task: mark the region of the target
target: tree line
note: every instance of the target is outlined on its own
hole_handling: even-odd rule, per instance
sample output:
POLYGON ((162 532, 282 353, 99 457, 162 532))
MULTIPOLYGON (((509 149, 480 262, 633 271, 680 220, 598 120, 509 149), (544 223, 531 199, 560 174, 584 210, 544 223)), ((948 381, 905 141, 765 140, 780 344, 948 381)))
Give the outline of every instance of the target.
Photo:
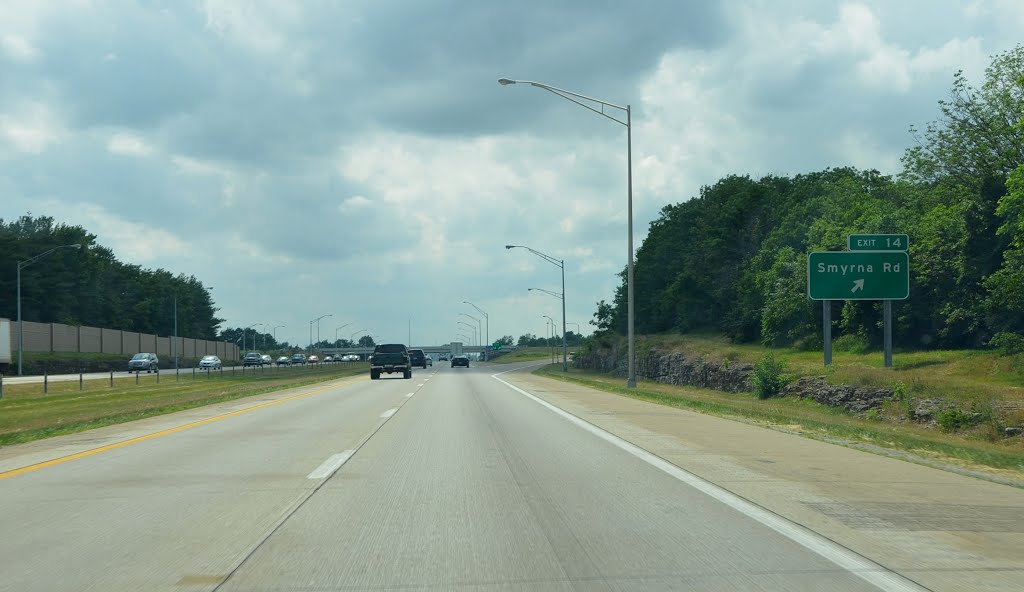
MULTIPOLYGON (((980 87, 972 87, 961 72, 955 75, 949 97, 939 102, 940 118, 922 130, 910 128, 916 143, 904 153, 901 173, 895 177, 844 167, 792 176, 729 176, 701 189, 698 197, 663 208, 635 257, 635 325, 637 333, 716 331, 740 342, 759 342, 774 346, 821 347, 822 305, 806 297, 808 251, 845 250, 849 233, 900 233, 910 235, 910 298, 893 304, 895 344, 912 348, 970 348, 1004 344, 1024 345, 1024 93, 1024 46, 993 57, 980 87)), ((881 341, 882 303, 878 301, 841 301, 833 303, 834 334, 856 344, 876 345, 881 341)), ((591 323, 601 332, 625 333, 626 325, 625 272, 611 302, 599 301, 591 323)))
POLYGON ((82 227, 56 223, 52 217, 27 214, 13 220, 0 219, 0 316, 14 320, 17 316, 17 262, 21 262, 21 306, 23 321, 92 326, 163 335, 174 335, 176 301, 178 335, 198 339, 217 339, 220 320, 209 289, 194 276, 176 275, 164 269, 151 270, 119 261, 110 249, 98 244, 95 236, 82 227), (34 261, 30 261, 52 248, 78 244, 80 248, 60 248, 34 261))

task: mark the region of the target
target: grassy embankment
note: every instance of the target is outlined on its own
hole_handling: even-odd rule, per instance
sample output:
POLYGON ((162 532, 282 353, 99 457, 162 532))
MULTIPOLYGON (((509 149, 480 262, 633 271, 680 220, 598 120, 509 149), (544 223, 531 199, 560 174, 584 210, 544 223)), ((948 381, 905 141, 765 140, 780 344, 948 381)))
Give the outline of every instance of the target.
MULTIPOLYGON (((552 359, 551 349, 547 347, 530 347, 526 348, 519 348, 514 351, 495 358, 492 362, 496 364, 507 364, 552 359)), ((557 353, 559 364, 561 360, 561 348, 557 353)))
POLYGON ((347 363, 315 367, 267 368, 261 371, 210 373, 198 372, 193 376, 191 367, 182 371, 177 382, 173 371, 162 371, 158 385, 156 374, 143 374, 138 377, 124 373, 115 374, 114 387, 105 379, 84 381, 81 392, 78 382, 51 382, 45 395, 42 384, 5 384, 3 398, 0 402, 0 445, 30 441, 212 404, 365 373, 366 363, 347 363))
MULTIPOLYGON (((835 352, 831 368, 823 368, 822 353, 775 349, 775 358, 784 361, 789 376, 824 376, 829 382, 869 386, 897 387, 897 395, 878 411, 857 415, 810 401, 782 396, 759 401, 752 393, 734 393, 641 381, 636 390, 625 389, 623 379, 596 372, 571 369, 568 376, 563 375, 560 365, 544 366, 538 373, 626 396, 705 413, 736 418, 813 437, 836 440, 849 445, 906 452, 921 462, 955 466, 1024 483, 1024 441, 1021 437, 1003 438, 1002 428, 1007 425, 1024 425, 1024 356, 1003 356, 987 351, 953 351, 895 352, 893 369, 885 369, 880 352, 857 353, 835 352), (992 412, 980 422, 964 428, 951 430, 910 422, 909 413, 919 400, 942 398, 969 409, 992 412)), ((736 345, 716 336, 672 336, 638 337, 638 350, 678 350, 707 359, 754 363, 769 350, 758 345, 736 345)))

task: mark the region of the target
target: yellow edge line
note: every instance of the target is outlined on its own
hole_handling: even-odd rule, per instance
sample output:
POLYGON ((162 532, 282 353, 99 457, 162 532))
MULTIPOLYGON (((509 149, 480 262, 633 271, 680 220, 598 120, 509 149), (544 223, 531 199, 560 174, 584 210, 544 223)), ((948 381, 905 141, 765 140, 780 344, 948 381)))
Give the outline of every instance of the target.
POLYGON ((278 404, 307 397, 341 387, 355 380, 349 379, 341 383, 272 401, 266 402, 249 407, 152 433, 88 450, 6 471, 0 473, 0 480, 31 472, 48 467, 83 458, 159 437, 176 433, 189 429, 278 404))

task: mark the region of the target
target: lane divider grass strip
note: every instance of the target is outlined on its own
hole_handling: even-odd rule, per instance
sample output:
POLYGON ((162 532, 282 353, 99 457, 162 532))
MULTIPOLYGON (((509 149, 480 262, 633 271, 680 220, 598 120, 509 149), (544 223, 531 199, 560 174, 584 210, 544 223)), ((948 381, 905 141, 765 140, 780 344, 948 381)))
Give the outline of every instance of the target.
POLYGON ((160 437, 184 431, 190 429, 286 402, 307 397, 344 386, 357 380, 349 379, 339 383, 335 383, 330 386, 312 390, 272 401, 261 403, 253 406, 151 433, 61 457, 28 465, 0 473, 1 480, 79 459, 160 437))

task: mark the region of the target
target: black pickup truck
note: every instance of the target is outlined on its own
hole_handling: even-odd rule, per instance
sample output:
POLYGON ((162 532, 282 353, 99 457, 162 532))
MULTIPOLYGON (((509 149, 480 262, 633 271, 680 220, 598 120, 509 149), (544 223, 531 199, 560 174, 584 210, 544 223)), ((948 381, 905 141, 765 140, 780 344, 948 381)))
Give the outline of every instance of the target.
POLYGON ((396 372, 402 372, 405 379, 412 378, 412 364, 406 346, 402 344, 381 344, 376 346, 370 360, 371 364, 370 375, 372 380, 378 380, 382 372, 390 374, 396 372))

